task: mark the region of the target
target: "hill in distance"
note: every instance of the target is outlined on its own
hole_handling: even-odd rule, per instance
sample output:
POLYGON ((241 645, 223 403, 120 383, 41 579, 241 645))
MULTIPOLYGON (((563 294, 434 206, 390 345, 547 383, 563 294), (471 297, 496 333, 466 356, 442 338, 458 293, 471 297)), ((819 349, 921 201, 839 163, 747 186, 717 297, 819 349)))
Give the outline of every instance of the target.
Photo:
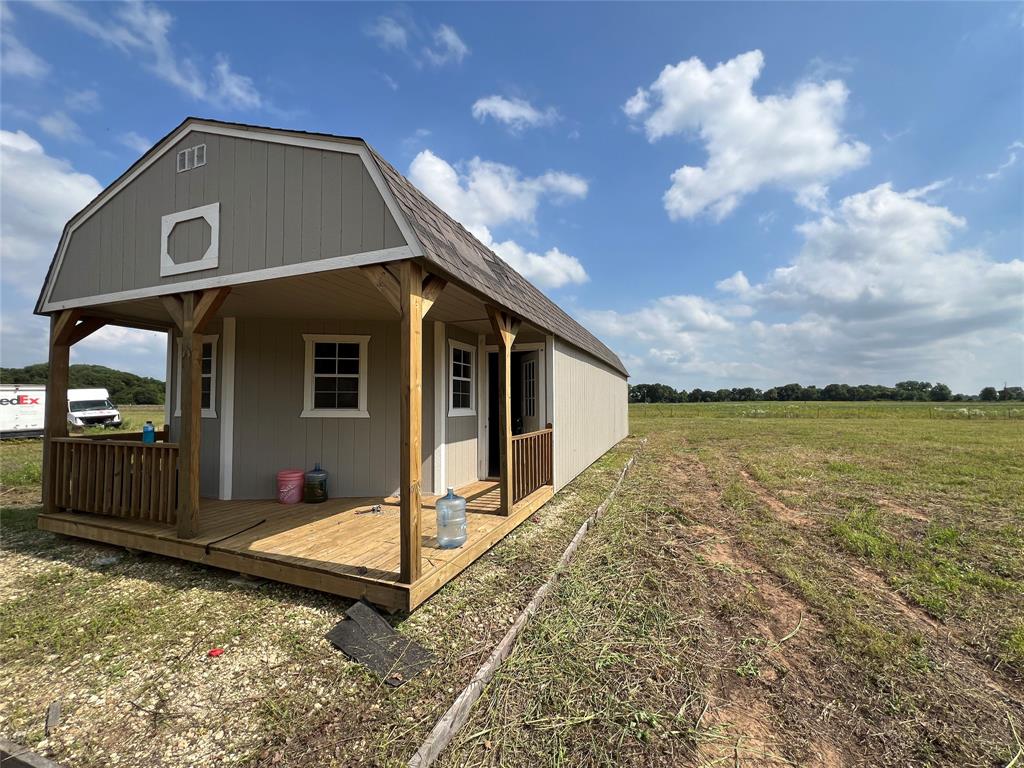
MULTIPOLYGON (((75 364, 69 367, 69 388, 107 388, 113 403, 117 405, 147 405, 164 403, 165 385, 163 381, 97 365, 75 364)), ((48 363, 40 363, 20 368, 0 368, 0 384, 46 384, 48 375, 48 363)))

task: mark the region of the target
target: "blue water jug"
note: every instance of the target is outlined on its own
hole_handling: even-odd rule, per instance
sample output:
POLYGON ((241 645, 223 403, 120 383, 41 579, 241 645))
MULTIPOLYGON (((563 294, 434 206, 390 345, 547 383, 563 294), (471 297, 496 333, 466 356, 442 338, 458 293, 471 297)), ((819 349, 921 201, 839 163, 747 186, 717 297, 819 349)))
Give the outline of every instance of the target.
POLYGON ((151 421, 146 421, 142 430, 142 442, 150 444, 155 443, 155 429, 151 421))
POLYGON ((467 540, 466 499, 454 494, 454 488, 449 487, 445 497, 438 499, 436 506, 437 518, 437 530, 438 546, 445 549, 461 547, 467 540))

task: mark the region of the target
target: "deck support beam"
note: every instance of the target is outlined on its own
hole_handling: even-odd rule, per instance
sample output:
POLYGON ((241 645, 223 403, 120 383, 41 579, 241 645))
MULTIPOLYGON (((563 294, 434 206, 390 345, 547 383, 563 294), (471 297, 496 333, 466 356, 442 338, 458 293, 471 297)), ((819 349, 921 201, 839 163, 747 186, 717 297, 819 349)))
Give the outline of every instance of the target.
POLYGON ((199 533, 199 500, 202 342, 201 335, 229 294, 230 288, 221 287, 195 293, 191 292, 161 297, 162 302, 181 335, 181 419, 179 439, 179 459, 177 493, 177 535, 181 538, 194 538, 199 533))
POLYGON ((417 262, 409 260, 400 263, 401 333, 401 411, 400 524, 400 583, 415 584, 421 577, 421 492, 422 470, 422 357, 423 267, 417 262))
POLYGON ((506 516, 510 514, 514 503, 512 485, 513 478, 512 455, 511 392, 511 355, 512 347, 520 326, 520 321, 509 313, 488 304, 487 311, 498 343, 498 417, 500 464, 500 513, 506 516))
POLYGON ((48 357, 48 383, 45 402, 44 423, 44 440, 42 498, 44 513, 56 513, 56 483, 64 481, 55 477, 55 467, 52 454, 52 439, 68 437, 68 399, 70 356, 70 347, 105 325, 105 320, 93 317, 82 317, 81 310, 69 309, 51 315, 48 357))

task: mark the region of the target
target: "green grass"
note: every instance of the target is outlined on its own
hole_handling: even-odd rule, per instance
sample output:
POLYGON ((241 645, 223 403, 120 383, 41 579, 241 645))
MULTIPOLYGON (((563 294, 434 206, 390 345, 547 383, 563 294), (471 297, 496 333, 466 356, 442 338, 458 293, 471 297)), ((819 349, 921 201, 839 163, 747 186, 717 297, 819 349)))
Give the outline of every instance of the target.
POLYGON ((747 418, 751 419, 804 418, 849 419, 858 418, 885 419, 950 419, 963 420, 1024 419, 1024 402, 997 403, 979 402, 907 402, 889 401, 867 402, 756 402, 649 404, 630 404, 630 412, 636 418, 747 418))

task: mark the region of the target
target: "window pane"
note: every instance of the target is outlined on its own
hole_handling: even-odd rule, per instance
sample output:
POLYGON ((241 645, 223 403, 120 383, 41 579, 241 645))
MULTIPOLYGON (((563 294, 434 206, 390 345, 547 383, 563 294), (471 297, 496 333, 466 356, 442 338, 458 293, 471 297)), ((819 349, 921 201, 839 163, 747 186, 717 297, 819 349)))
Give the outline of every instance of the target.
POLYGON ((316 342, 314 345, 314 357, 319 358, 334 358, 336 355, 336 344, 327 342, 316 342))
POLYGON ((337 362, 337 373, 342 374, 359 374, 359 363, 358 359, 339 359, 337 362))
POLYGON ((327 393, 318 392, 314 396, 314 408, 321 409, 332 409, 336 407, 336 396, 333 392, 327 393))
POLYGON ((314 393, 333 393, 337 391, 337 383, 339 380, 333 377, 326 377, 323 376, 314 378, 314 393))
POLYGON ((359 344, 353 343, 339 343, 337 346, 337 358, 354 359, 359 360, 359 344))
POLYGON ((336 361, 333 359, 314 359, 314 374, 332 374, 336 373, 336 361))
POLYGON ((211 409, 211 396, 209 391, 204 391, 201 396, 201 409, 211 409))
POLYGON ((341 377, 336 379, 338 392, 351 393, 358 393, 358 379, 354 377, 341 377))
POLYGON ((358 406, 358 394, 355 392, 344 392, 337 395, 337 408, 356 409, 358 406))

